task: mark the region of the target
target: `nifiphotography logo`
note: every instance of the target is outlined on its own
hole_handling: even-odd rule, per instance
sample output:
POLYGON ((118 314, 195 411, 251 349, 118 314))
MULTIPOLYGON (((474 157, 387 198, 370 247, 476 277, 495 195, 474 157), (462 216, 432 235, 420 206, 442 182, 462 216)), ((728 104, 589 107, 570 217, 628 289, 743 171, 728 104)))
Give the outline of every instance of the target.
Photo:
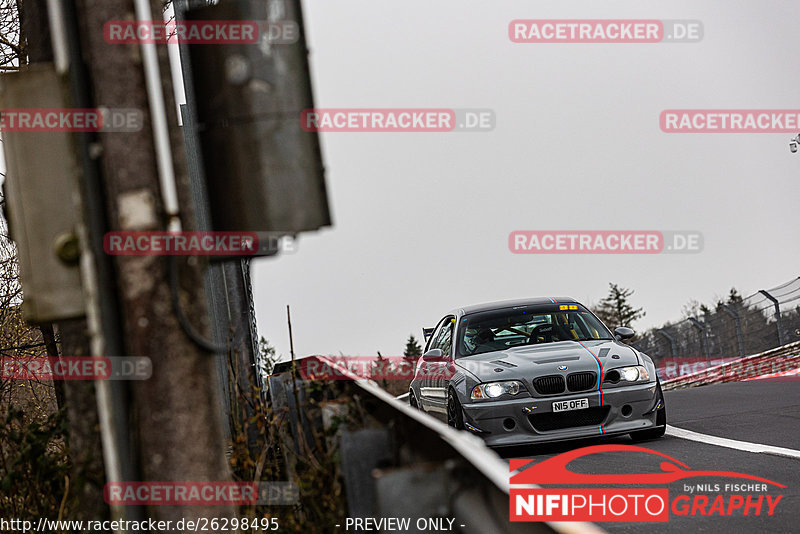
POLYGON ((770 487, 785 488, 783 484, 755 476, 736 472, 695 470, 683 463, 663 453, 638 446, 609 444, 581 448, 538 462, 527 459, 510 459, 510 521, 668 522, 671 514, 678 516, 772 516, 784 495, 768 493, 770 487), (566 469, 569 463, 582 457, 608 452, 646 453, 653 456, 660 471, 648 473, 602 474, 583 474, 566 469), (701 482, 690 484, 684 483, 676 496, 670 501, 668 484, 691 478, 702 478, 701 482), (571 487, 530 488, 530 485, 550 485, 571 487), (652 485, 657 487, 623 487, 632 485, 652 485), (710 479, 724 479, 712 483, 706 482, 710 479))

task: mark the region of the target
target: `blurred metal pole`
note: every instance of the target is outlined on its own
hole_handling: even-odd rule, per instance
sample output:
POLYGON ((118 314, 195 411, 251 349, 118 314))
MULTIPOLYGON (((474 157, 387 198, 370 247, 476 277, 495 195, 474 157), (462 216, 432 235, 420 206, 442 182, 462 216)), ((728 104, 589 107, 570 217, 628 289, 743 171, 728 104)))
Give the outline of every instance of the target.
MULTIPOLYGON (((248 420, 256 415, 252 405, 238 397, 238 391, 250 392, 252 386, 261 386, 260 378, 257 373, 258 343, 249 271, 249 258, 241 259, 236 258, 222 262, 210 262, 203 274, 206 288, 205 294, 211 320, 213 338, 216 344, 224 345, 234 333, 227 352, 216 355, 216 371, 222 384, 220 411, 226 422, 224 426, 226 438, 230 439, 237 428, 243 426, 242 416, 248 420), (236 377, 230 376, 228 363, 230 358, 236 377)), ((182 131, 185 146, 189 184, 198 230, 213 231, 203 160, 198 132, 196 99, 190 57, 190 47, 184 42, 178 42, 178 49, 186 104, 181 105, 182 131)), ((173 0, 175 22, 185 20, 190 9, 209 5, 208 0, 173 0)), ((247 431, 248 445, 253 456, 259 455, 258 432, 254 425, 249 425, 247 431)))

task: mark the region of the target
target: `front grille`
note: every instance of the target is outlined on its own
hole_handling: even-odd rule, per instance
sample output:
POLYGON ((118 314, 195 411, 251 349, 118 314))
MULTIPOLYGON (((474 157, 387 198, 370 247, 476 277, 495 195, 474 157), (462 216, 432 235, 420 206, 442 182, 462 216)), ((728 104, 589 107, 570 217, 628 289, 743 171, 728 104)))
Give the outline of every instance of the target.
POLYGON ((596 406, 585 409, 563 412, 554 412, 534 414, 528 416, 530 422, 536 431, 549 431, 575 427, 599 425, 604 422, 610 410, 610 406, 596 406))
POLYGON ((546 395, 550 395, 562 393, 565 388, 565 382, 563 376, 559 375, 550 375, 548 376, 540 377, 533 380, 534 387, 539 394, 546 395))
POLYGON ((588 390, 595 387, 597 379, 597 374, 594 372, 588 371, 590 372, 581 372, 569 374, 566 381, 568 390, 574 392, 588 390))

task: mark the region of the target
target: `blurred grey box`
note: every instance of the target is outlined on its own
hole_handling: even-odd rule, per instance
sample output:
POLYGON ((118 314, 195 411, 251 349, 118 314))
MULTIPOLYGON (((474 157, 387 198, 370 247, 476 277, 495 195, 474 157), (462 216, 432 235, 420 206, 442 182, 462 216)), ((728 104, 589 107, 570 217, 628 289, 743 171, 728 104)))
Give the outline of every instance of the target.
MULTIPOLYGON (((75 209, 74 200, 80 170, 70 132, 41 131, 2 131, 7 173, 3 188, 5 214, 11 238, 16 242, 24 298, 22 308, 26 322, 41 323, 84 316, 84 301, 77 258, 77 245, 74 235, 79 215, 75 209), (58 257, 59 251, 74 261, 66 262, 58 257)), ((0 75, 0 108, 4 110, 18 108, 67 108, 66 90, 51 64, 35 64, 15 73, 0 75)))
POLYGON ((217 231, 252 231, 266 241, 276 235, 312 231, 331 224, 318 132, 303 131, 299 118, 304 109, 314 108, 300 5, 298 0, 244 0, 190 10, 187 14, 189 20, 233 20, 266 21, 277 24, 295 23, 299 32, 296 42, 271 42, 267 33, 261 33, 257 43, 209 44, 189 44, 197 107, 197 124, 202 152, 213 229, 217 231))

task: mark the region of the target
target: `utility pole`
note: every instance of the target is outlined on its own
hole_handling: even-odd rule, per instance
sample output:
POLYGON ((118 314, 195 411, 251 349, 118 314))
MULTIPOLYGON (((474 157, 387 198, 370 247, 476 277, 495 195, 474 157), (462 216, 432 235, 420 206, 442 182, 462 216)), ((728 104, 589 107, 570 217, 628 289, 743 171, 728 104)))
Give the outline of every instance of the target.
MULTIPOLYGON (((67 442, 71 465, 71 484, 74 492, 78 494, 81 505, 72 518, 76 520, 103 520, 108 518, 108 508, 103 499, 103 487, 105 480, 102 459, 95 386, 92 382, 76 381, 54 381, 58 407, 65 407, 68 424, 67 442)), ((19 58, 19 64, 49 63, 53 61, 53 47, 48 16, 47 0, 26 0, 20 4, 20 43, 24 43, 24 53, 28 56, 19 58)), ((58 321, 62 352, 67 355, 84 355, 90 353, 86 321, 82 319, 58 321)), ((40 325, 41 334, 49 356, 59 356, 52 322, 40 325)))
MULTIPOLYGON (((299 0, 276 3, 253 0, 229 2, 196 10, 200 20, 256 20, 282 23, 294 37, 274 49, 269 42, 271 31, 261 36, 258 47, 244 42, 192 50, 193 86, 204 90, 185 107, 190 126, 184 136, 179 127, 166 46, 151 43, 115 44, 106 41, 105 23, 132 18, 144 26, 162 17, 160 0, 47 0, 53 65, 41 65, 1 86, 0 97, 20 107, 138 110, 140 131, 75 132, 70 136, 38 131, 34 137, 13 136, 12 211, 23 247, 27 312, 33 323, 59 321, 64 353, 75 355, 150 357, 152 377, 139 381, 98 380, 76 399, 64 395, 71 414, 77 406, 88 411, 80 434, 91 435, 89 427, 100 426, 105 481, 95 478, 89 506, 95 518, 108 514, 98 490, 103 482, 225 482, 231 475, 225 456, 222 398, 233 376, 242 391, 252 385, 255 339, 247 262, 229 260, 209 272, 206 260, 195 256, 108 255, 103 248, 107 232, 157 232, 249 229, 269 245, 274 235, 293 235, 331 225, 317 133, 304 131, 294 114, 313 106, 299 0), (223 372, 229 350, 237 356, 230 376, 223 372), (248 325, 225 336, 223 323, 248 325), (35 206, 31 194, 48 201, 35 206), (232 63, 248 67, 229 71, 232 63), (196 122, 192 102, 200 107, 196 122)), ((167 505, 145 508, 112 504, 111 519, 191 520, 203 517, 233 517, 234 506, 167 505)), ((92 448, 92 439, 75 440, 82 451, 92 448)), ((275 255, 271 246, 259 250, 259 255, 275 255)))
MULTIPOLYGON (((166 46, 110 44, 104 40, 103 26, 107 21, 125 19, 135 14, 142 20, 159 19, 161 4, 130 0, 70 0, 74 17, 67 16, 71 76, 83 66, 86 95, 91 106, 143 110, 144 126, 140 132, 100 132, 87 151, 93 161, 84 162, 84 182, 93 172, 85 167, 96 165, 97 181, 82 190, 90 243, 86 244, 95 255, 97 300, 95 309, 88 310, 93 338, 93 351, 114 351, 116 345, 122 353, 100 353, 106 356, 148 356, 152 362, 152 378, 127 384, 127 399, 113 391, 100 395, 106 473, 111 481, 133 471, 144 481, 224 481, 230 479, 218 407, 220 389, 214 373, 214 358, 186 334, 171 303, 174 291, 188 321, 200 332, 209 335, 201 262, 184 258, 176 259, 177 287, 170 284, 170 258, 155 256, 103 256, 102 237, 106 231, 165 231, 179 221, 183 230, 195 230, 182 138, 177 123, 166 46)), ((195 519, 201 517, 232 517, 233 506, 174 506, 150 506, 146 515, 159 520, 195 519)), ((115 509, 115 516, 126 513, 124 509, 115 509)))

